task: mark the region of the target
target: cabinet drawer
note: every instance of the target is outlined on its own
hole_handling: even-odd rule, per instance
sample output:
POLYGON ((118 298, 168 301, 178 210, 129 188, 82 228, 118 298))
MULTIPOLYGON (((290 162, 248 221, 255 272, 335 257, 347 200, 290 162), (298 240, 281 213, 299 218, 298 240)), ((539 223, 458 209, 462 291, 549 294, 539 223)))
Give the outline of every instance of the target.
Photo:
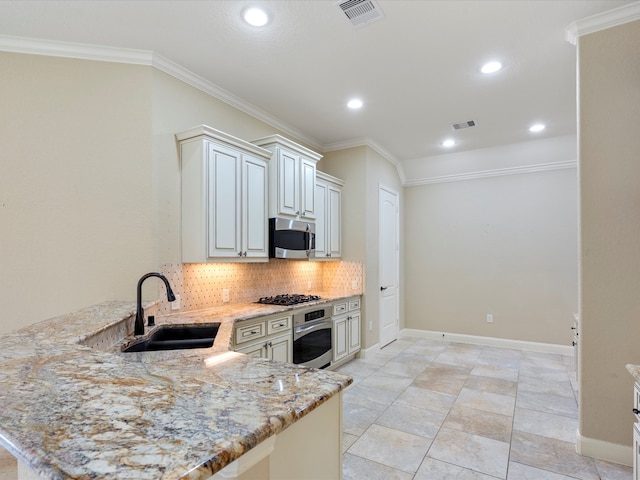
POLYGON ((248 325, 236 327, 235 334, 236 340, 236 344, 240 344, 249 341, 265 336, 265 323, 263 322, 248 325))
POLYGON ((353 299, 349 300, 348 305, 348 310, 350 311, 359 310, 360 308, 360 300, 358 297, 357 299, 353 299))
POLYGON ((333 316, 335 316, 346 312, 347 310, 347 304, 346 302, 342 302, 340 303, 334 304, 333 309, 333 316))
POLYGON ((267 322, 267 335, 278 333, 285 332, 291 329, 291 317, 287 316, 269 320, 267 322))

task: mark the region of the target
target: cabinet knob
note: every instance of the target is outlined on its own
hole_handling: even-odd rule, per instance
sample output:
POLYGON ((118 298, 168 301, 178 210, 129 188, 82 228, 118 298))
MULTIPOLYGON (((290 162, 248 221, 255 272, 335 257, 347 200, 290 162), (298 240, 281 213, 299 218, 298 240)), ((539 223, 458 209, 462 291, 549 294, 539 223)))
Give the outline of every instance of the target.
POLYGON ((635 408, 633 408, 633 413, 637 415, 639 415, 640 414, 640 410, 639 410, 635 408))
POLYGON ((242 256, 242 252, 241 250, 238 254, 239 258, 240 257, 242 256))
POLYGON ((245 252, 247 251, 243 252, 242 256, 245 257, 247 256, 247 252, 245 252))
POLYGON ((577 342, 573 341, 572 342, 572 346, 576 346, 577 344, 577 342))

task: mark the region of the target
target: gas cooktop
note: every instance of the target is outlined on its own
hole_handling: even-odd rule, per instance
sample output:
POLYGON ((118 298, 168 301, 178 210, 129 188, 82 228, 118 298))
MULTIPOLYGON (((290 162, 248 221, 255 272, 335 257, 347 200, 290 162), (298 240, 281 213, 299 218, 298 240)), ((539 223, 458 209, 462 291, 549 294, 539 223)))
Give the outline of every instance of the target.
POLYGON ((265 297, 260 298, 257 303, 277 305, 293 305, 318 300, 322 297, 315 295, 287 294, 265 297))

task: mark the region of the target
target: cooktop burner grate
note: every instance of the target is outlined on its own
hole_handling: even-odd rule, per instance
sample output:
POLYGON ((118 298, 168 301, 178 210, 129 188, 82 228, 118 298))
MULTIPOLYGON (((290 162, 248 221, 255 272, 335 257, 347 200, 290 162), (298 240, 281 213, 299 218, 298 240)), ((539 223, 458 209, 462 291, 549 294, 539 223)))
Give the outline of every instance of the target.
POLYGON ((322 297, 315 295, 287 294, 265 297, 260 298, 257 303, 265 304, 280 305, 293 305, 318 300, 322 297))

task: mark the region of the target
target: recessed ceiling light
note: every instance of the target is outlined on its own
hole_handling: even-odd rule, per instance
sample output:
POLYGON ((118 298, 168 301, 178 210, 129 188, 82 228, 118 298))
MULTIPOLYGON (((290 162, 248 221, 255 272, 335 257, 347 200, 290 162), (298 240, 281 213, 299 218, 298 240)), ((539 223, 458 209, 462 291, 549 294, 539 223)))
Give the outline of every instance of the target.
POLYGON ((533 124, 529 129, 529 131, 535 133, 543 131, 546 128, 544 124, 533 124))
POLYGON ((502 69, 502 65, 501 63, 496 61, 492 61, 487 63, 482 66, 481 71, 484 74, 489 74, 494 73, 502 69))
POLYGON ((362 107, 364 105, 363 104, 362 100, 355 98, 357 99, 353 99, 348 102, 347 105, 350 109, 358 109, 362 107))
POLYGON ((446 148, 450 148, 454 146, 456 144, 455 140, 451 139, 447 139, 442 142, 442 146, 446 148))
POLYGON ((250 25, 258 27, 266 25, 268 22, 269 18, 266 12, 261 9, 256 7, 252 7, 244 11, 243 16, 244 20, 250 25))

